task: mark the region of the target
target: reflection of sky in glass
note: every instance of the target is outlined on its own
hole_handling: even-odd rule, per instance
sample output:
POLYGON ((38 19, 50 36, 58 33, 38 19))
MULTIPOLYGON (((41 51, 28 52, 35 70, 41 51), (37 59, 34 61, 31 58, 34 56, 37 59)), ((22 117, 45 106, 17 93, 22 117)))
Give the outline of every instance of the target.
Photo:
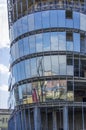
POLYGON ((36 51, 38 52, 42 52, 43 50, 42 46, 43 48, 42 41, 42 34, 37 34, 36 37, 36 51))
POLYGON ((58 50, 58 37, 57 32, 51 32, 51 50, 58 50))

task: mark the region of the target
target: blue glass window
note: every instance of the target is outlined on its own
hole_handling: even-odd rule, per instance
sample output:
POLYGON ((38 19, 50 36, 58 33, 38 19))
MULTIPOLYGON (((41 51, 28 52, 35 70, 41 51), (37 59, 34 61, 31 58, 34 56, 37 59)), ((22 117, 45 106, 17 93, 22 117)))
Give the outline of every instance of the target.
POLYGON ((73 28, 73 20, 71 19, 66 19, 66 27, 71 28, 73 28))
POLYGON ((60 75, 66 75, 66 56, 64 55, 59 55, 59 65, 60 75))
POLYGON ((12 42, 14 39, 14 33, 13 26, 11 26, 9 31, 10 35, 10 41, 12 42))
POLYGON ((28 14, 28 19, 29 31, 35 30, 34 29, 34 14, 30 14, 29 16, 28 14))
POLYGON ((31 60, 30 58, 31 66, 30 64, 31 68, 31 76, 34 77, 32 76, 37 76, 37 69, 36 58, 32 58, 31 60))
POLYGON ((23 39, 23 43, 24 51, 24 55, 30 54, 29 53, 29 42, 28 37, 24 38, 23 39))
POLYGON ((73 51, 73 41, 67 41, 67 51, 73 51))
POLYGON ((13 62, 15 59, 15 44, 13 44, 11 48, 12 60, 13 62))
POLYGON ((43 50, 45 51, 49 51, 50 49, 50 33, 44 33, 43 36, 43 50))
POLYGON ((73 15, 74 27, 75 28, 79 29, 80 27, 80 14, 78 12, 74 12, 73 15))
POLYGON ((37 13, 34 14, 35 18, 35 29, 41 29, 42 27, 42 19, 41 12, 37 13))
POLYGON ((36 37, 36 52, 42 52, 43 50, 43 49, 42 36, 42 34, 37 34, 36 37))
POLYGON ((58 37, 57 32, 51 32, 51 49, 52 51, 57 50, 58 52, 58 37))
POLYGON ((86 16, 85 15, 80 13, 80 29, 86 31, 86 16))
POLYGON ((36 51, 35 40, 35 36, 34 35, 29 37, 29 41, 30 53, 35 53, 36 51))
POLYGON ((24 16, 22 19, 22 33, 26 33, 28 30, 28 20, 27 16, 24 16))
POLYGON ((80 51, 84 53, 86 53, 86 44, 85 39, 85 35, 81 35, 80 38, 80 51))
POLYGON ((20 18, 17 22, 17 36, 18 36, 22 34, 22 22, 20 18))
POLYGON ((43 76, 43 70, 44 72, 43 67, 44 67, 43 64, 43 56, 41 57, 37 57, 37 75, 40 76, 38 77, 43 76))
POLYGON ((32 87, 30 82, 28 85, 27 83, 27 95, 32 95, 32 87))
POLYGON ((42 14, 42 23, 43 21, 42 25, 43 23, 43 28, 49 28, 50 24, 49 23, 49 11, 43 11, 42 14))
POLYGON ((18 42, 17 42, 14 44, 15 48, 15 55, 16 53, 15 58, 15 59, 19 58, 19 53, 18 42))
POLYGON ((58 32, 58 36, 59 44, 59 50, 66 50, 66 33, 64 32, 58 32))
POLYGON ((21 80, 21 76, 20 71, 21 73, 20 64, 19 62, 18 64, 16 64, 17 73, 16 78, 17 76, 17 81, 20 81, 21 80))
POLYGON ((30 72, 31 74, 30 69, 30 60, 25 60, 25 72, 26 78, 29 78, 30 76, 30 72))
POLYGON ((80 52, 80 34, 76 33, 73 33, 74 43, 74 51, 80 52))
POLYGON ((63 10, 59 10, 57 11, 58 13, 58 26, 61 27, 65 27, 65 11, 63 10))
POLYGON ((18 29, 17 26, 18 26, 16 21, 13 25, 13 29, 14 31, 13 32, 14 36, 14 40, 16 38, 18 34, 17 33, 18 29))
POLYGON ((51 10, 50 13, 50 23, 51 27, 57 27, 57 10, 51 10))
POLYGON ((19 99, 20 99, 24 98, 22 96, 22 87, 20 86, 18 87, 19 95, 19 99))
POLYGON ((18 42, 19 48, 19 55, 20 57, 24 55, 23 44, 23 40, 19 40, 18 42))
POLYGON ((23 84, 22 87, 22 95, 23 99, 24 99, 28 98, 26 96, 27 91, 26 86, 26 84, 23 84))
POLYGON ((59 67, 58 56, 51 56, 52 65, 51 69, 52 67, 52 75, 59 75, 59 67))
POLYGON ((21 80, 22 80, 26 78, 25 75, 25 61, 23 61, 19 63, 20 65, 19 64, 20 68, 20 74, 21 80))
POLYGON ((50 76, 51 74, 51 60, 50 56, 44 56, 44 75, 46 76, 50 76))

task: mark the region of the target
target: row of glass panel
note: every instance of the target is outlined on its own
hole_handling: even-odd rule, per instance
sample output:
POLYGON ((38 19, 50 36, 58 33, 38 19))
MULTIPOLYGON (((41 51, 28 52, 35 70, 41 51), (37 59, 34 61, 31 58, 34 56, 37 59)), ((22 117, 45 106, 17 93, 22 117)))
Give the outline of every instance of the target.
POLYGON ((12 76, 15 82, 25 79, 33 77, 47 76, 58 75, 73 75, 73 65, 71 64, 72 65, 67 65, 66 60, 66 56, 64 55, 58 55, 60 56, 54 55, 56 56, 46 56, 38 57, 22 61, 14 65, 12 69, 12 76))
POLYGON ((12 61, 16 60, 16 59, 25 55, 32 54, 32 53, 36 53, 48 51, 67 51, 86 52, 86 46, 85 48, 86 44, 85 39, 81 39, 79 33, 74 33, 70 35, 70 33, 68 34, 65 32, 49 32, 47 33, 43 33, 34 35, 27 37, 24 38, 18 41, 14 44, 13 45, 11 48, 11 55, 12 61))
POLYGON ((17 37, 27 32, 39 29, 46 28, 58 27, 62 27, 73 28, 82 30, 86 31, 86 15, 85 15, 81 13, 76 12, 72 12, 71 16, 72 14, 71 18, 66 18, 66 11, 64 10, 48 10, 50 11, 45 11, 39 12, 25 16, 16 21, 13 25, 10 30, 11 40, 13 40, 17 37))
POLYGON ((12 67, 12 80, 14 80, 14 83, 24 79, 35 77, 45 76, 60 75, 67 75, 74 76, 72 75, 79 77, 84 77, 85 79, 86 75, 86 60, 84 59, 77 58, 77 57, 73 59, 73 57, 72 56, 60 55, 52 55, 50 56, 43 56, 29 59, 25 60, 22 61, 16 64, 12 67))
POLYGON ((65 80, 44 80, 46 81, 31 82, 33 83, 24 84, 15 88, 14 89, 15 97, 17 105, 22 103, 23 104, 33 103, 36 102, 41 102, 41 101, 43 102, 51 100, 62 100, 73 101, 74 99, 74 94, 73 89, 68 90, 67 87, 67 81, 65 80))

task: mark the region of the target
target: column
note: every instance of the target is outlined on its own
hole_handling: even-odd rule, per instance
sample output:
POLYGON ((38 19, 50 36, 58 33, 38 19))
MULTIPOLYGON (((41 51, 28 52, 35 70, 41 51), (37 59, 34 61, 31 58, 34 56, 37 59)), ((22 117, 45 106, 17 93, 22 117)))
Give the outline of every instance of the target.
POLYGON ((41 130, 41 121, 40 108, 36 107, 34 109, 34 130, 41 130))
POLYGON ((57 130, 57 116, 56 111, 54 111, 52 112, 53 122, 53 130, 57 130))
POLYGON ((69 124, 68 119, 68 107, 66 106, 64 107, 63 108, 63 130, 68 130, 68 122, 69 124))

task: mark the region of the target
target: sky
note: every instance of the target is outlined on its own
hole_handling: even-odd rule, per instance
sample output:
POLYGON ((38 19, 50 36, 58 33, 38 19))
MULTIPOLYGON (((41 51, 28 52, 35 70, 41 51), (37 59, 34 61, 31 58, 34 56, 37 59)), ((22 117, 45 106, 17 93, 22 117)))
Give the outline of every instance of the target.
POLYGON ((8 91, 7 93, 8 89, 8 85, 9 69, 9 44, 10 46, 9 42, 10 44, 9 39, 9 35, 8 22, 8 18, 7 14, 8 16, 7 9, 7 0, 0 0, 0 93, 1 91, 0 96, 0 104, 3 104, 1 105, 0 106, 1 107, 7 107, 7 98, 5 97, 8 97, 8 91), (5 99, 4 103, 1 103, 1 99, 3 98, 5 99), (1 96, 2 95, 4 96, 1 96))

